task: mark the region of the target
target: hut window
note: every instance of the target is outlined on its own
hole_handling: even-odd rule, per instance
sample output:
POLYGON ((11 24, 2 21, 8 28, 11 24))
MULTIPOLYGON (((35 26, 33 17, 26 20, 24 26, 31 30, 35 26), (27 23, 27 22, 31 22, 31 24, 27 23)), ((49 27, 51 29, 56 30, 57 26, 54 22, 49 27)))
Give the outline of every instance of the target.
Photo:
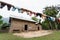
POLYGON ((9 19, 9 23, 11 23, 11 16, 9 19))
POLYGON ((28 25, 25 25, 25 28, 23 29, 28 30, 28 25))

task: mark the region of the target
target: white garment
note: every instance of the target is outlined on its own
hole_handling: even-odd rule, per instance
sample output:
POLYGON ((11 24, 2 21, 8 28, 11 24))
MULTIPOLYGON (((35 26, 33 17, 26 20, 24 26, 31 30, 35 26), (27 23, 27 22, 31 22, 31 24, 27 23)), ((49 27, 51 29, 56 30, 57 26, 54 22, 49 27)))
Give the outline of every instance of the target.
POLYGON ((4 17, 9 17, 9 11, 7 9, 7 5, 6 5, 1 9, 0 14, 1 15, 4 17))
POLYGON ((54 17, 50 17, 52 21, 55 21, 55 18, 54 17))
POLYGON ((58 19, 60 15, 60 10, 59 12, 56 16, 58 19))
POLYGON ((32 14, 31 17, 34 17, 36 15, 32 14))
POLYGON ((40 22, 41 24, 44 20, 45 21, 42 17, 38 16, 36 18, 38 19, 38 23, 40 19, 41 21, 40 22))

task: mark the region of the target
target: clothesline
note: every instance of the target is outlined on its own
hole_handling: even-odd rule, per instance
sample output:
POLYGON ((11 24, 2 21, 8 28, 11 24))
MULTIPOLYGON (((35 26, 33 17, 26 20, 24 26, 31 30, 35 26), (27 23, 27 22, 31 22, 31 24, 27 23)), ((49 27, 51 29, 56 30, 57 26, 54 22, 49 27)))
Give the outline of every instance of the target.
POLYGON ((0 5, 2 5, 0 7, 1 9, 5 6, 7 5, 7 8, 9 12, 12 6, 12 11, 15 11, 17 8, 19 13, 22 12, 20 13, 27 12, 28 15, 29 13, 30 17, 33 13, 35 16, 45 17, 49 20, 52 21, 56 21, 57 19, 60 23, 60 18, 57 18, 45 15, 45 14, 33 12, 29 10, 23 8, 19 8, 7 3, 3 2, 0 1, 0 5))

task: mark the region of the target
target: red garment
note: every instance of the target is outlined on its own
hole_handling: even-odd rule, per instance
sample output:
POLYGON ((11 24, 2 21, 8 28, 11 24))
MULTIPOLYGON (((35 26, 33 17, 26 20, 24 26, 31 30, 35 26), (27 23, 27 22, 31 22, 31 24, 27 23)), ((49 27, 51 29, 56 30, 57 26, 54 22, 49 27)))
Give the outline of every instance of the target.
POLYGON ((55 21, 59 23, 60 23, 60 19, 58 18, 56 18, 55 21))
POLYGON ((36 16, 36 13, 33 14, 36 16))
POLYGON ((60 22, 60 18, 58 18, 58 22, 60 22))
POLYGON ((31 17, 32 13, 31 11, 29 15, 30 15, 31 17))

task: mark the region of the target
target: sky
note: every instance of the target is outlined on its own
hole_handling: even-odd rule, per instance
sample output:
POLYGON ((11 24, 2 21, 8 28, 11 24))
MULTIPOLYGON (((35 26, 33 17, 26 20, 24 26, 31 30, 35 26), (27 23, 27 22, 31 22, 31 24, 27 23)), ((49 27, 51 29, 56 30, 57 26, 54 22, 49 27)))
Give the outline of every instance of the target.
MULTIPOLYGON (((37 12, 42 13, 42 11, 43 11, 45 7, 54 5, 55 6, 59 4, 60 4, 60 0, 0 0, 1 1, 14 5, 15 7, 24 8, 30 10, 34 12, 37 12)), ((18 14, 16 10, 15 12, 9 11, 11 12, 7 11, 6 7, 1 10, 0 8, 0 15, 1 15, 6 18, 10 18, 9 17, 11 14, 16 15, 18 14)))

